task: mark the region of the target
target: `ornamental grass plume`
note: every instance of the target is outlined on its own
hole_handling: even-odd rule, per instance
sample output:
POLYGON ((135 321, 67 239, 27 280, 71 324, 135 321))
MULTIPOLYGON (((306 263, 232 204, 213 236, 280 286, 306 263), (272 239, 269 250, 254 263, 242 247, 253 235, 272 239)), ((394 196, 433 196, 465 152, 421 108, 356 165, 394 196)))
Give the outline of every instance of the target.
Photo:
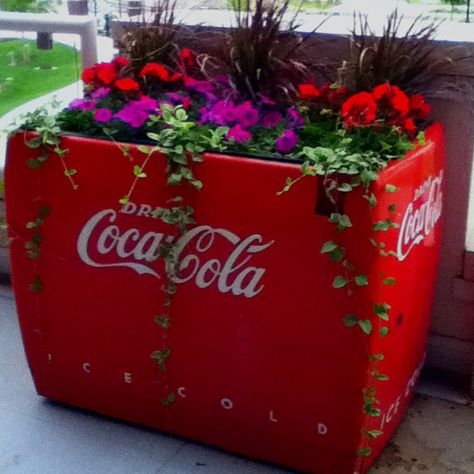
POLYGON ((235 15, 235 25, 227 34, 223 35, 223 46, 214 52, 214 56, 202 61, 203 72, 209 77, 214 76, 216 70, 229 77, 230 84, 242 100, 256 101, 260 94, 277 99, 283 103, 290 97, 296 95, 297 86, 308 73, 309 62, 301 46, 307 40, 297 33, 296 18, 299 10, 286 22, 290 0, 233 0, 232 5, 235 15))
POLYGON ((156 0, 148 12, 145 11, 137 23, 132 25, 119 42, 119 53, 130 61, 130 67, 136 75, 147 63, 154 62, 162 64, 167 66, 174 67, 176 54, 178 50, 178 43, 183 42, 181 38, 185 33, 185 28, 180 25, 176 20, 175 9, 176 11, 176 0, 156 0))
POLYGON ((402 33, 404 26, 404 17, 395 10, 388 17, 381 36, 377 36, 370 26, 367 15, 354 16, 354 24, 350 38, 350 52, 339 71, 340 81, 350 92, 368 91, 377 85, 387 83, 397 86, 409 94, 417 93, 430 94, 450 89, 459 88, 465 84, 456 84, 453 80, 467 74, 473 57, 461 47, 444 47, 433 43, 441 22, 435 22, 431 19, 419 16, 407 24, 406 32, 402 33))

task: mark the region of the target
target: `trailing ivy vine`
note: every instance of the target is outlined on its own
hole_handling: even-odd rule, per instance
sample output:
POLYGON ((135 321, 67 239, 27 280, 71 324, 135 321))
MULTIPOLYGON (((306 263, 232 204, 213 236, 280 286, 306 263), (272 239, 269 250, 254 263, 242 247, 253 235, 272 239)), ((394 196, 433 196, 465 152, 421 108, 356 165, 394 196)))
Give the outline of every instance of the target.
MULTIPOLYGON (((346 291, 349 296, 355 299, 362 288, 374 285, 392 286, 396 284, 396 278, 382 273, 379 277, 380 281, 370 281, 367 275, 359 270, 351 260, 347 250, 339 239, 340 234, 353 226, 350 216, 339 210, 339 195, 349 193, 360 186, 364 190, 362 198, 366 200, 371 215, 378 204, 376 197, 371 191, 371 185, 377 178, 378 172, 388 165, 388 161, 379 154, 373 152, 359 153, 350 152, 351 138, 345 137, 337 148, 305 147, 297 156, 304 161, 301 166, 301 176, 295 179, 288 178, 283 189, 278 194, 286 193, 305 176, 320 176, 328 199, 334 210, 328 217, 328 221, 334 228, 334 238, 323 243, 320 252, 328 257, 331 262, 339 267, 339 273, 333 278, 332 287, 346 291)), ((391 305, 385 301, 372 301, 373 314, 360 314, 356 311, 343 316, 342 321, 347 328, 358 328, 364 336, 376 335, 377 350, 368 354, 367 384, 362 389, 362 410, 365 416, 361 432, 361 441, 357 451, 359 470, 363 464, 362 460, 372 454, 370 441, 382 435, 384 431, 377 429, 369 429, 372 420, 382 415, 377 397, 377 383, 389 381, 389 375, 384 373, 381 365, 386 358, 380 349, 381 339, 389 334, 389 326, 391 305)), ((397 205, 393 203, 387 206, 388 217, 383 220, 371 222, 371 234, 368 240, 381 257, 396 256, 395 251, 387 249, 387 245, 380 237, 381 233, 400 226, 393 221, 397 205)), ((394 185, 386 184, 385 193, 391 194, 399 191, 394 185)), ((420 145, 425 144, 424 134, 420 133, 417 140, 420 145)), ((406 144, 406 151, 415 148, 414 143, 406 144)))

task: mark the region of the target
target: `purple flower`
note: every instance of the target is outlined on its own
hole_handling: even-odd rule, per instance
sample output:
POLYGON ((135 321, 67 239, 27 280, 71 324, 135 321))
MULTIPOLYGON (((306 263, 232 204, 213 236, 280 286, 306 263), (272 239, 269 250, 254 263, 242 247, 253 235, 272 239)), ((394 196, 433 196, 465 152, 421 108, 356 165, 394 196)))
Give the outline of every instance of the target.
POLYGON ((304 120, 295 108, 291 108, 287 110, 288 119, 289 123, 297 128, 301 128, 304 124, 304 120))
POLYGON ((136 106, 133 102, 129 102, 131 103, 125 105, 122 110, 115 114, 115 117, 128 124, 134 128, 138 128, 144 125, 148 119, 149 113, 136 106))
POLYGON ((185 77, 184 82, 185 86, 190 90, 196 91, 196 92, 204 94, 208 94, 212 92, 214 90, 214 86, 208 81, 204 80, 197 80, 190 77, 185 77))
POLYGON ((220 100, 210 108, 210 115, 211 119, 215 124, 219 125, 223 125, 228 124, 236 120, 236 116, 235 111, 236 109, 233 102, 231 101, 220 100))
POLYGON ((104 98, 110 93, 111 89, 106 87, 100 87, 91 94, 92 98, 98 100, 96 99, 100 99, 104 98))
POLYGON ((275 143, 277 151, 283 154, 286 154, 292 151, 295 147, 298 141, 298 139, 294 131, 290 130, 285 130, 282 136, 277 139, 275 143))
POLYGON ((113 115, 110 109, 104 108, 100 108, 102 109, 96 109, 95 113, 94 114, 94 120, 97 122, 102 123, 106 123, 110 121, 113 117, 113 115))
POLYGON ((250 101, 246 101, 235 108, 235 117, 238 122, 245 128, 254 126, 258 123, 259 119, 259 115, 258 111, 253 106, 250 101))
POLYGON ((264 128, 273 128, 281 122, 282 122, 283 118, 282 114, 276 111, 272 111, 267 113, 262 117, 262 124, 264 128))
POLYGON ((252 134, 246 130, 245 130, 238 124, 237 124, 230 129, 226 136, 226 139, 229 140, 233 139, 238 143, 242 143, 246 142, 252 138, 252 134))
POLYGON ((211 115, 209 109, 206 107, 201 107, 199 111, 200 117, 198 121, 199 124, 205 124, 211 122, 211 115))
POLYGON ((177 104, 181 103, 184 97, 183 95, 179 93, 169 92, 165 94, 167 95, 166 96, 175 103, 177 104))
POLYGON ((72 110, 79 110, 88 111, 93 110, 96 104, 94 101, 92 101, 84 99, 75 99, 69 104, 68 108, 72 110))
POLYGON ((154 111, 158 108, 158 102, 154 99, 151 98, 147 96, 142 96, 139 100, 135 101, 131 101, 130 104, 131 105, 136 108, 143 111, 153 112, 154 111))

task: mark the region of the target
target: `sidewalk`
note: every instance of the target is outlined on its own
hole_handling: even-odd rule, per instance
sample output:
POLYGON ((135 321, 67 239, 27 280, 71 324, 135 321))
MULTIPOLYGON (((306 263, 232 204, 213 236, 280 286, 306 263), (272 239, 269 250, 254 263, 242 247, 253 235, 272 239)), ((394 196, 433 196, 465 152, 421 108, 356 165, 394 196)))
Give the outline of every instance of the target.
MULTIPOLYGON (((289 474, 293 471, 235 456, 216 449, 173 436, 48 401, 36 395, 23 352, 12 293, 9 287, 2 286, 0 290, 0 474, 131 474, 289 474)), ((408 472, 436 474, 472 474, 474 470, 474 408, 418 395, 398 432, 373 469, 370 474, 404 474, 408 472)))

